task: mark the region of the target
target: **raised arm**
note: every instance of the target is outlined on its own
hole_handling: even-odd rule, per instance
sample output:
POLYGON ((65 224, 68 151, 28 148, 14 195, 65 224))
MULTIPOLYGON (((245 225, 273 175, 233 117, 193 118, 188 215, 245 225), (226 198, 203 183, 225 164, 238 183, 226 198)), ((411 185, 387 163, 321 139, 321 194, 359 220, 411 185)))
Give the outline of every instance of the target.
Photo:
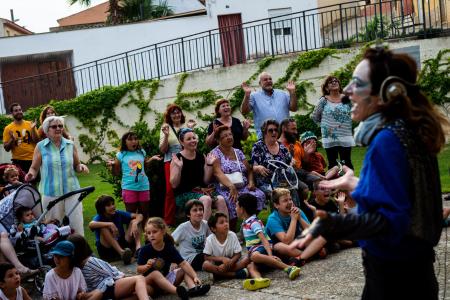
POLYGON ((290 111, 295 112, 298 110, 298 101, 295 90, 296 90, 295 82, 293 81, 289 81, 286 87, 290 97, 289 107, 290 111))
POLYGON ((244 115, 249 113, 251 109, 250 104, 250 99, 251 89, 246 82, 243 82, 241 86, 244 91, 244 97, 240 107, 241 111, 242 114, 244 115))

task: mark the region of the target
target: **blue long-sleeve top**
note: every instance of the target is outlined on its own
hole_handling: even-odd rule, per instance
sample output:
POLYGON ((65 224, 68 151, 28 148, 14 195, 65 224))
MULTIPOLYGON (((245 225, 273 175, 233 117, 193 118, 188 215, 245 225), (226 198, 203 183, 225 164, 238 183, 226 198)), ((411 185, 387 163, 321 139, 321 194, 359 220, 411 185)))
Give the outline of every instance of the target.
POLYGON ((430 252, 430 246, 408 235, 411 220, 410 213, 412 205, 412 197, 410 193, 411 176, 406 151, 404 147, 394 133, 388 129, 382 129, 374 138, 368 147, 361 172, 359 182, 352 196, 358 204, 358 213, 377 212, 381 214, 388 220, 390 227, 389 232, 381 237, 359 241, 360 246, 369 253, 380 258, 401 260, 420 256, 430 252))

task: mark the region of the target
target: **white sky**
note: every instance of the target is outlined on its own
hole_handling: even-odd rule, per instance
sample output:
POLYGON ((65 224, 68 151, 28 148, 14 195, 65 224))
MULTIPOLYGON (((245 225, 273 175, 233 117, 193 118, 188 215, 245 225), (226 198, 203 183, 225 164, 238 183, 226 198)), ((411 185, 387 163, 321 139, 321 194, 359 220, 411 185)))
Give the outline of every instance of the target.
MULTIPOLYGON (((0 17, 6 19, 10 20, 10 9, 14 9, 14 18, 19 20, 17 23, 22 26, 35 33, 48 32, 50 27, 55 27, 59 25, 56 20, 70 15, 85 9, 87 7, 76 4, 70 6, 67 0, 0 0, 0 17)), ((93 6, 106 1, 107 0, 91 0, 91 6, 93 6)))

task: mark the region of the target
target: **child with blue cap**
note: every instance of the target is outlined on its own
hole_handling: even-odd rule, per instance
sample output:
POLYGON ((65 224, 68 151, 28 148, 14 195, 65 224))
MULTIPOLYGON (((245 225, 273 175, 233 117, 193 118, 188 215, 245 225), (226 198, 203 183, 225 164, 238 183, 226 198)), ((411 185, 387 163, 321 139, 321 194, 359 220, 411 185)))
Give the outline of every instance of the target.
POLYGON ((43 299, 48 300, 61 300, 84 299, 91 299, 90 294, 86 293, 86 283, 81 271, 78 267, 74 267, 73 260, 75 245, 71 242, 66 240, 58 242, 50 252, 53 256, 56 267, 51 270, 46 274, 43 293, 43 299))

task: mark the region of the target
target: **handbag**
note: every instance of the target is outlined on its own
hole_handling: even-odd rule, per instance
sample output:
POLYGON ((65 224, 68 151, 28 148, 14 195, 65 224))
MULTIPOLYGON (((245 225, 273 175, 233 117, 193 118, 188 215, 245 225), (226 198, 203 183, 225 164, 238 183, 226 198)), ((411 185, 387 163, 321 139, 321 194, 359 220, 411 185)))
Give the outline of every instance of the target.
POLYGON ((234 150, 237 162, 239 169, 240 170, 229 174, 224 174, 231 182, 236 188, 242 188, 244 185, 244 180, 240 164, 239 159, 237 155, 235 148, 234 150))

